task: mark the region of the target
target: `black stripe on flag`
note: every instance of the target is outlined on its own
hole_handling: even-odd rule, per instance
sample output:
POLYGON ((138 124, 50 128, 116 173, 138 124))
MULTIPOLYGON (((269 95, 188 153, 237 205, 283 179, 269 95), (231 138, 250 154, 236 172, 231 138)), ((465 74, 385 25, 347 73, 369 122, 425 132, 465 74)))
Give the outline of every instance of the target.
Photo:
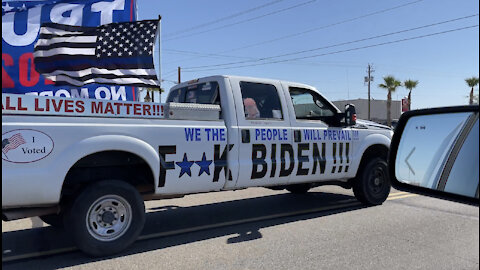
MULTIPOLYGON (((139 87, 145 87, 145 84, 141 83, 128 83, 122 84, 116 83, 112 83, 94 82, 97 84, 114 85, 124 86, 139 87)), ((59 81, 55 83, 55 85, 60 86, 76 86, 74 85, 73 85, 68 82, 63 81, 59 81)), ((149 87, 152 88, 154 87, 149 87)))
POLYGON ((51 45, 39 46, 35 47, 35 49, 39 51, 42 50, 48 50, 56 48, 62 48, 66 47, 73 48, 90 48, 94 47, 96 43, 76 43, 62 42, 58 42, 60 43, 49 44, 51 45))
POLYGON ((96 83, 100 80, 103 84, 122 85, 128 85, 153 88, 158 88, 158 80, 155 72, 153 60, 153 48, 157 33, 158 19, 132 22, 107 24, 97 27, 89 27, 71 26, 52 23, 42 24, 41 33, 34 50, 34 58, 36 69, 39 73, 43 74, 59 85, 74 85, 96 83), (122 69, 144 70, 146 72, 129 73, 123 76, 122 69), (77 77, 73 74, 63 75, 63 71, 81 71, 77 77), (118 70, 118 75, 111 74, 113 70, 118 70), (102 74, 104 68, 109 70, 102 74))
MULTIPOLYGON (((61 34, 54 34, 40 33, 38 38, 41 39, 47 39, 65 37, 63 38, 72 37, 87 36, 91 36, 92 34, 93 33, 78 32, 80 33, 65 34, 59 35, 61 34)), ((95 34, 94 32, 93 34, 95 34)))
POLYGON ((91 74, 84 76, 74 77, 76 76, 71 76, 64 74, 59 74, 59 75, 68 77, 77 80, 85 81, 96 78, 114 79, 125 78, 135 78, 151 80, 157 80, 157 76, 155 75, 124 75, 104 74, 99 75, 95 74, 91 74))

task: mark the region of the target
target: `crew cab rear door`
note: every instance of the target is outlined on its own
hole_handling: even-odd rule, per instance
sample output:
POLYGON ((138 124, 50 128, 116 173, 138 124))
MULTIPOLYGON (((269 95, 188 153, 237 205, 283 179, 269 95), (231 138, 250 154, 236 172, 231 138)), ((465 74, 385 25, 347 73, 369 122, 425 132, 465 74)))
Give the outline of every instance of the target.
POLYGON ((172 194, 181 194, 222 190, 229 182, 235 182, 238 175, 238 152, 236 145, 238 133, 230 132, 227 127, 236 126, 236 116, 232 115, 230 110, 224 108, 232 108, 233 98, 226 89, 228 81, 224 77, 212 76, 183 83, 170 91, 166 102, 203 104, 207 105, 216 104, 221 106, 221 112, 220 119, 215 121, 207 120, 203 121, 177 120, 172 119, 164 121, 165 127, 159 126, 159 132, 166 132, 165 136, 159 137, 159 142, 164 140, 165 144, 159 146, 161 165, 160 177, 163 181, 163 186, 159 189, 159 193, 172 194))

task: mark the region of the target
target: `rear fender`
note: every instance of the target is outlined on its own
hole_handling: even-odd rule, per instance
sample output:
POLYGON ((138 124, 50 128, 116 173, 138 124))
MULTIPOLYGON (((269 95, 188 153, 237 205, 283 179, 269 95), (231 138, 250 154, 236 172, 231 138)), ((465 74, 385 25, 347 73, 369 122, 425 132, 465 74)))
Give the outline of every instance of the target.
POLYGON ((89 155, 100 152, 107 151, 122 151, 132 153, 144 159, 152 171, 154 178, 155 188, 158 184, 160 163, 158 154, 152 146, 144 141, 133 137, 121 135, 103 135, 99 136, 91 137, 74 144, 64 150, 61 154, 57 156, 57 161, 56 166, 63 169, 56 180, 59 184, 54 186, 59 188, 55 191, 57 195, 57 201, 59 201, 61 189, 66 176, 71 167, 79 160, 89 155))

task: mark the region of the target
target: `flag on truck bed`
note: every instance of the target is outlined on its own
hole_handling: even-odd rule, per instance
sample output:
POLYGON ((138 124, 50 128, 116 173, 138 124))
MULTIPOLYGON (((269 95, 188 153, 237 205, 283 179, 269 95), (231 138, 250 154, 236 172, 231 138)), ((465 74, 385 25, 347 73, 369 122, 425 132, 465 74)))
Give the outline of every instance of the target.
POLYGON ((124 85, 155 88, 160 87, 154 67, 153 58, 153 49, 157 32, 158 20, 146 20, 133 22, 105 24, 99 27, 89 27, 71 26, 53 23, 42 24, 39 37, 34 49, 34 59, 36 70, 50 80, 54 81, 56 85, 67 85, 80 86, 92 83, 116 85, 124 85))

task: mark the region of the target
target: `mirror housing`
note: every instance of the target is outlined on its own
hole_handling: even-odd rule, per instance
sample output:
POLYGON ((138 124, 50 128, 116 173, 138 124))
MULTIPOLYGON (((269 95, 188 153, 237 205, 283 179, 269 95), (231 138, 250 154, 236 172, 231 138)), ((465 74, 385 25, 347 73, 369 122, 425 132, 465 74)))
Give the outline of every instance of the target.
POLYGON ((356 125, 356 122, 357 118, 355 106, 352 104, 346 104, 345 107, 345 124, 348 126, 352 126, 356 125))
POLYGON ((479 150, 478 145, 479 140, 478 133, 479 105, 467 106, 447 107, 407 111, 400 118, 392 138, 388 160, 390 179, 393 187, 399 190, 472 205, 479 206, 479 186, 478 163, 479 150))

